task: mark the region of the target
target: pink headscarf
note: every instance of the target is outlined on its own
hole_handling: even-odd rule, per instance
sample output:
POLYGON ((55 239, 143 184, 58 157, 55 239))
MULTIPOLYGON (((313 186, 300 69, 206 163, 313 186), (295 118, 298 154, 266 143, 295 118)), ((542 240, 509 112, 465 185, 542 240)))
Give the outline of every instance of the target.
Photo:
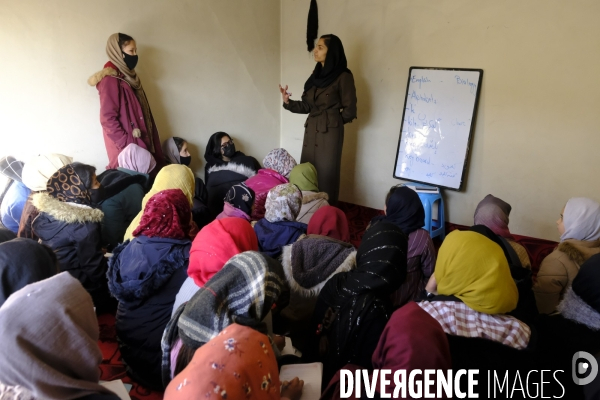
POLYGON ((118 156, 118 163, 120 167, 146 174, 150 173, 156 167, 156 162, 151 153, 147 150, 134 143, 130 143, 126 148, 122 150, 118 156))
POLYGON ((505 238, 511 238, 513 237, 508 228, 509 216, 512 208, 509 204, 498 198, 490 194, 488 194, 478 205, 475 211, 474 218, 474 225, 483 225, 489 228, 496 234, 505 238))

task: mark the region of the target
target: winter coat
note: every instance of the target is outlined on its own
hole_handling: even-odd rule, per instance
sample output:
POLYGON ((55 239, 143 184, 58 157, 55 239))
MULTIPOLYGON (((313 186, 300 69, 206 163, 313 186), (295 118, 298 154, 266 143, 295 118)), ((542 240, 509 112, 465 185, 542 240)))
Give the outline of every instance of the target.
POLYGON ((121 353, 131 375, 137 381, 148 387, 158 390, 162 390, 161 373, 161 340, 164 329, 170 319, 175 298, 180 288, 187 277, 187 270, 191 241, 166 238, 140 236, 117 247, 111 260, 107 276, 111 293, 119 302, 116 317, 116 331, 119 339, 121 353))
POLYGON ((208 192, 204 181, 196 176, 195 179, 195 188, 192 209, 192 218, 200 230, 206 225, 213 221, 210 211, 207 205, 208 201, 208 192))
POLYGON ((545 314, 549 314, 554 311, 561 300, 567 288, 571 285, 573 280, 579 271, 580 265, 593 255, 600 253, 600 240, 592 241, 582 241, 571 239, 567 239, 560 243, 557 248, 542 261, 533 290, 535 294, 537 306, 540 313, 545 314))
POLYGON ((328 201, 329 197, 327 193, 323 192, 302 191, 303 198, 302 201, 302 206, 296 221, 308 224, 312 216, 322 207, 329 205, 328 201))
POLYGON ((253 220, 257 221, 265 217, 265 204, 268 192, 273 188, 281 184, 289 183, 289 180, 274 170, 264 168, 266 169, 260 169, 256 175, 247 179, 245 183, 247 186, 254 190, 255 194, 255 199, 254 203, 255 207, 251 216, 253 220))
POLYGON ((53 249, 60 265, 60 270, 69 272, 72 276, 79 280, 83 286, 91 295, 98 313, 111 308, 112 304, 109 297, 106 277, 107 265, 101 246, 101 222, 103 218, 103 214, 101 210, 59 201, 46 193, 37 193, 32 196, 32 204, 39 210, 39 214, 32 223, 33 233, 38 237, 41 243, 46 245, 53 249))
POLYGON ((312 333, 311 321, 320 291, 330 278, 337 273, 349 271, 356 267, 356 251, 352 245, 325 236, 309 235, 293 244, 283 247, 281 261, 290 291, 289 305, 281 311, 281 315, 286 321, 295 347, 302 351, 305 339, 312 333))
POLYGON ((206 187, 208 192, 208 207, 214 220, 223 210, 224 204, 224 199, 227 193, 232 186, 245 181, 257 173, 253 170, 246 166, 230 162, 225 165, 211 167, 208 171, 208 178, 206 183, 206 187))
POLYGON ((3 225, 15 233, 17 233, 19 229, 19 225, 24 207, 30 192, 30 191, 22 182, 13 181, 3 198, 0 207, 0 218, 3 225))
POLYGON ((128 144, 133 143, 151 152, 157 164, 153 172, 157 172, 164 164, 160 138, 154 120, 152 132, 148 132, 145 123, 142 108, 134 90, 126 80, 123 74, 111 62, 107 62, 103 69, 89 78, 88 83, 98 89, 100 100, 100 120, 103 130, 104 139, 109 161, 107 169, 114 169, 118 167, 118 155, 128 144), (140 133, 141 137, 133 137, 134 130, 140 133))
POLYGON ((253 225, 258 239, 259 247, 260 252, 273 258, 278 258, 282 251, 282 247, 296 242, 302 235, 306 234, 307 225, 299 222, 291 221, 281 221, 273 223, 269 222, 265 217, 253 225))
POLYGON ((123 242, 124 235, 129 225, 136 216, 141 210, 142 200, 146 192, 147 184, 149 177, 147 175, 124 169, 118 169, 114 170, 107 170, 98 176, 98 180, 104 186, 107 198, 100 203, 100 207, 104 214, 102 225, 102 243, 109 251, 119 244, 123 242))
POLYGON ((349 123, 356 118, 357 110, 356 105, 357 101, 353 75, 348 72, 344 72, 330 85, 325 88, 318 88, 314 86, 303 93, 300 101, 290 100, 288 104, 283 104, 284 108, 294 113, 309 114, 304 125, 305 129, 301 159, 301 163, 309 162, 314 165, 318 173, 318 187, 329 195, 332 204, 337 204, 339 189, 341 159, 344 137, 344 124, 349 123))

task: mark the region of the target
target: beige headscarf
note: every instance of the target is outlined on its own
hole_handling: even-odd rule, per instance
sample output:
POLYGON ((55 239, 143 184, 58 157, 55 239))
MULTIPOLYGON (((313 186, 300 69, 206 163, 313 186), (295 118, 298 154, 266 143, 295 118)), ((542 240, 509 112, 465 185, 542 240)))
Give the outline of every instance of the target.
POLYGON ((64 166, 73 162, 74 158, 59 154, 51 153, 36 156, 28 160, 25 164, 22 171, 22 181, 31 191, 45 191, 47 183, 50 178, 55 173, 64 166))
POLYGON ((36 399, 77 399, 87 395, 100 393, 107 394, 112 393, 97 383, 100 377, 99 366, 102 360, 102 354, 98 346, 99 330, 91 297, 79 282, 66 271, 51 278, 31 284, 12 294, 0 309, 0 378, 5 385, 22 387, 32 392, 36 399))
POLYGON ((109 59, 120 71, 125 77, 125 79, 134 90, 142 109, 144 120, 147 130, 148 139, 150 143, 150 148, 148 149, 152 154, 155 151, 152 134, 153 130, 153 121, 151 117, 151 113, 149 103, 146 96, 140 79, 135 70, 130 70, 124 61, 122 51, 119 45, 119 33, 113 33, 108 39, 106 48, 106 52, 109 59))

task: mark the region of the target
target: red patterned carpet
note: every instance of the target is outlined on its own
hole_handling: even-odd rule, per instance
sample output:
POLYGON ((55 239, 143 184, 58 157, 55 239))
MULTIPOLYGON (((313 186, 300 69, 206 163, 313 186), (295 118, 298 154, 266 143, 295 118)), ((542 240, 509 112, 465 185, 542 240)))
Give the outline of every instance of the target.
MULTIPOLYGON (((115 320, 113 315, 103 315, 98 318, 100 329, 100 338, 99 343, 103 356, 101 367, 101 380, 108 380, 121 379, 125 382, 133 385, 130 395, 133 400, 157 400, 163 397, 162 393, 149 390, 132 381, 127 375, 125 368, 121 360, 115 330, 115 320)), ((359 245, 366 228, 373 217, 383 214, 383 211, 347 203, 341 202, 337 206, 344 211, 348 219, 351 233, 351 240, 355 247, 359 245)), ((550 253, 557 246, 556 242, 528 237, 515 235, 516 241, 527 249, 532 263, 532 268, 535 276, 544 257, 550 253)), ((467 229, 466 225, 446 224, 447 232, 457 229, 467 229)), ((437 238, 434 242, 437 249, 442 244, 437 238)))

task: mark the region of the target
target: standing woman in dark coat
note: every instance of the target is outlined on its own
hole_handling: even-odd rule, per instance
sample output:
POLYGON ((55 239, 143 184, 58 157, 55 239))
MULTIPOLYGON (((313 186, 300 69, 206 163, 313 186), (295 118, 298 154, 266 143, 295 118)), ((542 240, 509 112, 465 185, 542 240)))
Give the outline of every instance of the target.
POLYGON ((306 121, 301 163, 309 162, 315 166, 318 172, 319 189, 328 194, 331 205, 337 203, 339 192, 340 170, 344 133, 343 125, 350 122, 356 118, 357 108, 356 90, 352 73, 347 67, 347 62, 342 43, 338 37, 332 34, 326 34, 320 38, 313 52, 314 58, 317 63, 313 72, 304 85, 304 91, 300 101, 289 100, 291 93, 287 92, 288 86, 280 87, 284 108, 294 113, 309 114, 306 121))

